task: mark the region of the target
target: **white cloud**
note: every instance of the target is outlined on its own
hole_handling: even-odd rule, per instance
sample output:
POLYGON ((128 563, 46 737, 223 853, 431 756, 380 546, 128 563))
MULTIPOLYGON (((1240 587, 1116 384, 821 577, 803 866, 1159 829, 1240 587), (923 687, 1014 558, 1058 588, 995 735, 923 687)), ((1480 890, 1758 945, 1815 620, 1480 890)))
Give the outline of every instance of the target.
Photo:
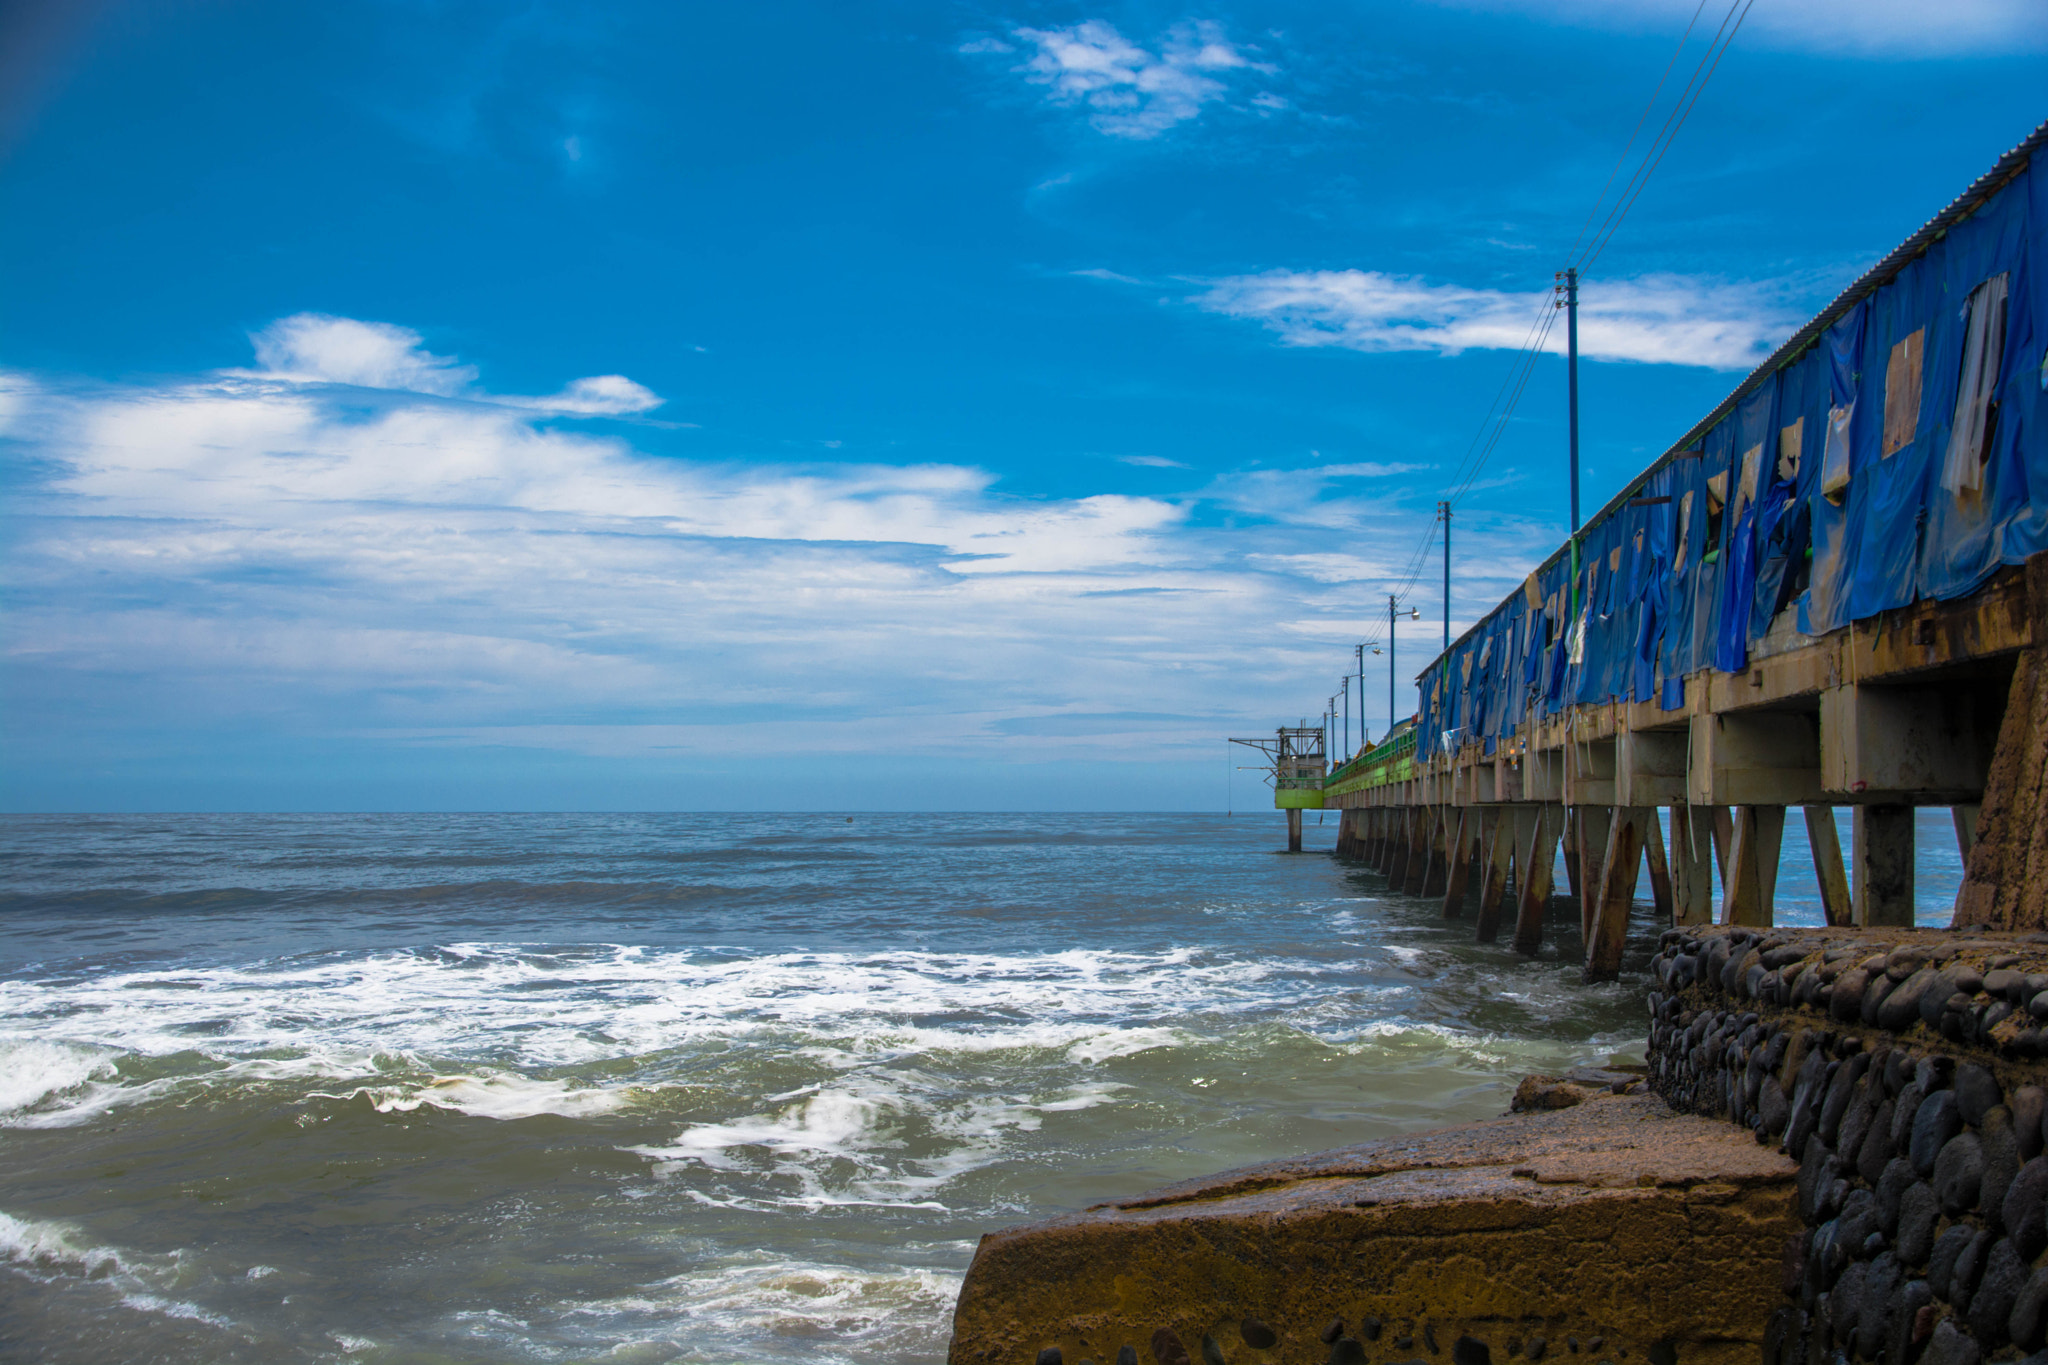
POLYGON ((1161 456, 1151 455, 1128 455, 1117 457, 1117 462, 1138 467, 1176 469, 1186 469, 1190 467, 1185 463, 1161 456))
MULTIPOLYGON (((2048 50, 2048 10, 2037 0, 1949 0, 1939 5, 1920 0, 1803 0, 1790 4, 1758 0, 1743 22, 1740 43, 1839 54, 1891 57, 1947 57, 1970 54, 1999 54, 2048 50)), ((1676 35, 1694 15, 1697 0, 1435 0, 1444 7, 1494 13, 1525 13, 1549 23, 1676 35)), ((1709 34, 1726 10, 1712 4, 1704 17, 1709 34)))
POLYGON ((305 313, 278 320, 252 337, 258 362, 265 372, 281 378, 448 396, 463 392, 477 380, 477 369, 424 351, 420 334, 396 325, 305 313))
MULTIPOLYGON (((1054 103, 1086 110, 1091 124, 1104 134, 1134 140, 1150 140, 1199 115, 1205 107, 1227 96, 1226 73, 1270 70, 1228 40, 1220 26, 1210 21, 1185 21, 1167 30, 1150 50, 1126 39, 1115 27, 1097 19, 1056 29, 1018 28, 1010 36, 1034 49, 1031 56, 1013 70, 1045 89, 1054 103)), ((963 53, 1010 52, 1009 45, 983 40, 963 46, 963 53)), ((1285 105, 1270 95, 1254 100, 1265 113, 1285 105)))
POLYGON ((251 337, 264 377, 306 383, 329 383, 474 400, 556 413, 583 415, 623 415, 648 411, 664 402, 649 389, 621 375, 594 376, 573 381, 559 393, 545 397, 485 394, 475 390, 477 368, 425 351, 421 335, 405 327, 304 312, 276 321, 251 337))
MULTIPOLYGON (((548 427, 534 410, 393 388, 369 414, 329 377, 306 383, 271 372, 211 374, 153 386, 77 388, 0 373, 7 438, 33 458, 10 493, 0 551, 11 607, 2 621, 11 730, 55 735, 78 712, 77 745, 106 747, 104 716, 172 736, 206 731, 323 736, 323 743, 508 748, 612 756, 679 750, 758 763, 763 756, 825 753, 1016 759, 1176 759, 1212 751, 1220 734, 1299 711, 1298 677, 1342 667, 1324 643, 1352 632, 1382 586, 1373 545, 1407 547, 1415 523, 1387 500, 1332 493, 1372 465, 1226 475, 1191 499, 1170 501, 1106 492, 1059 498, 1009 497, 988 472, 954 465, 769 465, 649 456, 623 440, 548 427), (1130 718, 1079 729, 1024 722, 1057 714, 1130 718), (1200 503, 1237 519, 1225 530, 1200 503)), ((418 345, 402 328, 379 362, 342 370, 336 345, 290 346, 290 330, 267 331, 297 373, 400 379, 418 345)), ((1460 551, 1507 567, 1547 549, 1521 527, 1497 544, 1477 525, 1460 551)), ((469 368, 438 356, 420 383, 469 368)), ((321 338, 391 334, 316 328, 321 338)))
MULTIPOLYGON (((1551 303, 1549 290, 1518 293, 1445 284, 1369 271, 1351 270, 1275 271, 1210 280, 1192 302, 1211 312, 1259 321, 1291 345, 1344 347, 1368 352, 1431 351, 1453 354, 1469 349, 1518 349, 1528 341, 1532 324, 1551 303)), ((1595 279, 1581 288, 1580 353, 1592 358, 1744 369, 1754 365, 1801 320, 1772 285, 1723 283, 1673 275, 1652 275, 1630 280, 1595 279)), ((1553 327, 1546 348, 1561 355, 1565 348, 1564 328, 1553 327)))
POLYGON ((600 415, 619 415, 645 412, 661 405, 664 400, 645 387, 621 375, 603 375, 574 380, 556 395, 540 398, 498 398, 497 402, 555 412, 600 415))

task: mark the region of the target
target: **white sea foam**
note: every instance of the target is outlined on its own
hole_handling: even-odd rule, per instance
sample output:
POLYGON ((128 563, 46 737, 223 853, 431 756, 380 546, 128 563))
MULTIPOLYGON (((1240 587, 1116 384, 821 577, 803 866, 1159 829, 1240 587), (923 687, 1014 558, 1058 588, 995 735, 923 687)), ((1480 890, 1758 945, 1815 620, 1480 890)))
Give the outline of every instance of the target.
POLYGON ((101 1278, 127 1270, 130 1262, 116 1249, 91 1244, 84 1234, 73 1225, 55 1221, 20 1219, 0 1211, 0 1260, 48 1273, 101 1278))
POLYGON ((1187 1022, 1273 1008, 1277 975, 1294 985, 1322 970, 1311 964, 1232 959, 1183 949, 1161 952, 754 954, 626 948, 533 952, 514 946, 468 944, 441 950, 151 973, 127 972, 58 981, 0 981, 0 1018, 35 1023, 0 1027, 0 1049, 15 1059, 0 1097, 0 1125, 49 1126, 88 1121, 112 1105, 142 1101, 184 1084, 297 1086, 308 1096, 366 1093, 385 1111, 428 1104, 506 1120, 547 1112, 583 1118, 616 1109, 636 1087, 659 1086, 665 1078, 643 1075, 597 1086, 547 1074, 700 1047, 758 1044, 798 1050, 829 1069, 851 1070, 911 1055, 1063 1053, 1070 1062, 1089 1066, 1201 1037, 1187 1022), (169 1060, 170 1066, 118 1068, 122 1057, 169 1060))
POLYGON ((0 1039, 0 1116, 31 1109, 52 1097, 82 1093, 91 1081, 112 1075, 112 1055, 103 1048, 55 1043, 35 1038, 0 1039))
MULTIPOLYGON (((810 1261, 765 1259, 680 1275, 627 1296, 577 1306, 565 1316, 591 1322, 604 1337, 614 1341, 614 1353, 629 1359, 636 1347, 659 1344, 693 1348, 692 1355, 829 1363, 854 1360, 936 1358, 944 1353, 947 1323, 960 1286, 959 1276, 921 1267, 857 1267, 810 1261)), ((964 1260, 972 1247, 961 1246, 947 1259, 964 1260)))

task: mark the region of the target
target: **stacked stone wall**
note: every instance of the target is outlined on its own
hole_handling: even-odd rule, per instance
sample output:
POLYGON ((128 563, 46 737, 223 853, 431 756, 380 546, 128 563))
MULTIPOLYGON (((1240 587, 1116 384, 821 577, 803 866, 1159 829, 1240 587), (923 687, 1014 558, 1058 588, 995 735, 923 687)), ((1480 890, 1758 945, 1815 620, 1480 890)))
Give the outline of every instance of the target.
POLYGON ((1900 1365, 1971 1365, 2041 1353, 2048 1331, 2048 935, 1939 938, 1910 932, 1717 928, 1667 931, 1655 960, 1648 1059, 1651 1085, 1674 1109, 1728 1118, 1799 1162, 1798 1211, 1805 1230, 1785 1246, 1781 1300, 1770 1313, 1762 1365, 1830 1365, 1845 1360, 1900 1365))

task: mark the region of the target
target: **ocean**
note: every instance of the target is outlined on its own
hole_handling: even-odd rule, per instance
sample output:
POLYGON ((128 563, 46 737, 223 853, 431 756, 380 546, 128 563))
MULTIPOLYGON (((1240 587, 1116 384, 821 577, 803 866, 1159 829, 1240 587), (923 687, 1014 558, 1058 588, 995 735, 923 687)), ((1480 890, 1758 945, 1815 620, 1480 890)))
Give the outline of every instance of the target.
MULTIPOLYGON (((1502 1113, 1520 1075, 1641 1057, 1643 965, 1657 928, 1640 906, 1622 983, 1581 986, 1576 917, 1553 916, 1542 953, 1524 960, 1327 855, 1336 824, 1309 816, 1309 853, 1288 857, 1279 816, 1260 815, 216 815, 0 817, 0 1355, 11 1361, 298 1362, 929 1362, 944 1358, 953 1298, 981 1233, 1237 1164, 1502 1113)), ((1923 896, 1954 893, 1946 811, 1923 814, 1923 896)), ((1802 890, 1789 836, 1782 917, 1814 921, 1810 870, 1802 890)))

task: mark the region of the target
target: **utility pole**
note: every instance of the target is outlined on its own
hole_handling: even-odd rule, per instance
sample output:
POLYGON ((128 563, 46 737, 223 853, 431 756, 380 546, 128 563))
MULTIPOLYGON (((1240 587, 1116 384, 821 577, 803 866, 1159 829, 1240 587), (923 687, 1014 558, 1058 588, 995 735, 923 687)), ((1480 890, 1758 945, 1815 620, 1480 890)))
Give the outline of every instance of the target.
MULTIPOLYGON (((1396 674, 1395 625, 1399 614, 1397 596, 1389 593, 1389 625, 1386 650, 1389 660, 1389 735, 1396 725, 1396 674)), ((1419 609, 1410 608, 1406 615, 1411 619, 1419 619, 1419 609)))
POLYGON ((1366 746, 1368 735, 1364 718, 1365 694, 1363 672, 1364 668, 1363 661, 1366 646, 1361 642, 1355 647, 1357 658, 1357 675, 1359 686, 1361 733, 1361 750, 1366 746))
POLYGON ((1452 508, 1449 500, 1439 502, 1440 513, 1443 524, 1443 630, 1444 652, 1448 652, 1450 641, 1450 619, 1451 609, 1450 584, 1451 528, 1452 508))
POLYGON ((1348 758, 1350 751, 1348 734, 1349 716, 1349 678, 1347 674, 1340 679, 1340 689, 1343 700, 1343 754, 1348 758))
POLYGON ((1397 602, 1395 595, 1389 593, 1389 626, 1387 643, 1389 662, 1389 723, 1388 732, 1390 736, 1395 724, 1395 625, 1397 602))
POLYGON ((1569 267, 1560 274, 1564 284, 1557 287, 1562 296, 1559 306, 1565 307, 1568 315, 1568 412, 1571 533, 1575 537, 1580 525, 1579 470, 1578 333, 1577 323, 1579 275, 1576 267, 1569 267))

